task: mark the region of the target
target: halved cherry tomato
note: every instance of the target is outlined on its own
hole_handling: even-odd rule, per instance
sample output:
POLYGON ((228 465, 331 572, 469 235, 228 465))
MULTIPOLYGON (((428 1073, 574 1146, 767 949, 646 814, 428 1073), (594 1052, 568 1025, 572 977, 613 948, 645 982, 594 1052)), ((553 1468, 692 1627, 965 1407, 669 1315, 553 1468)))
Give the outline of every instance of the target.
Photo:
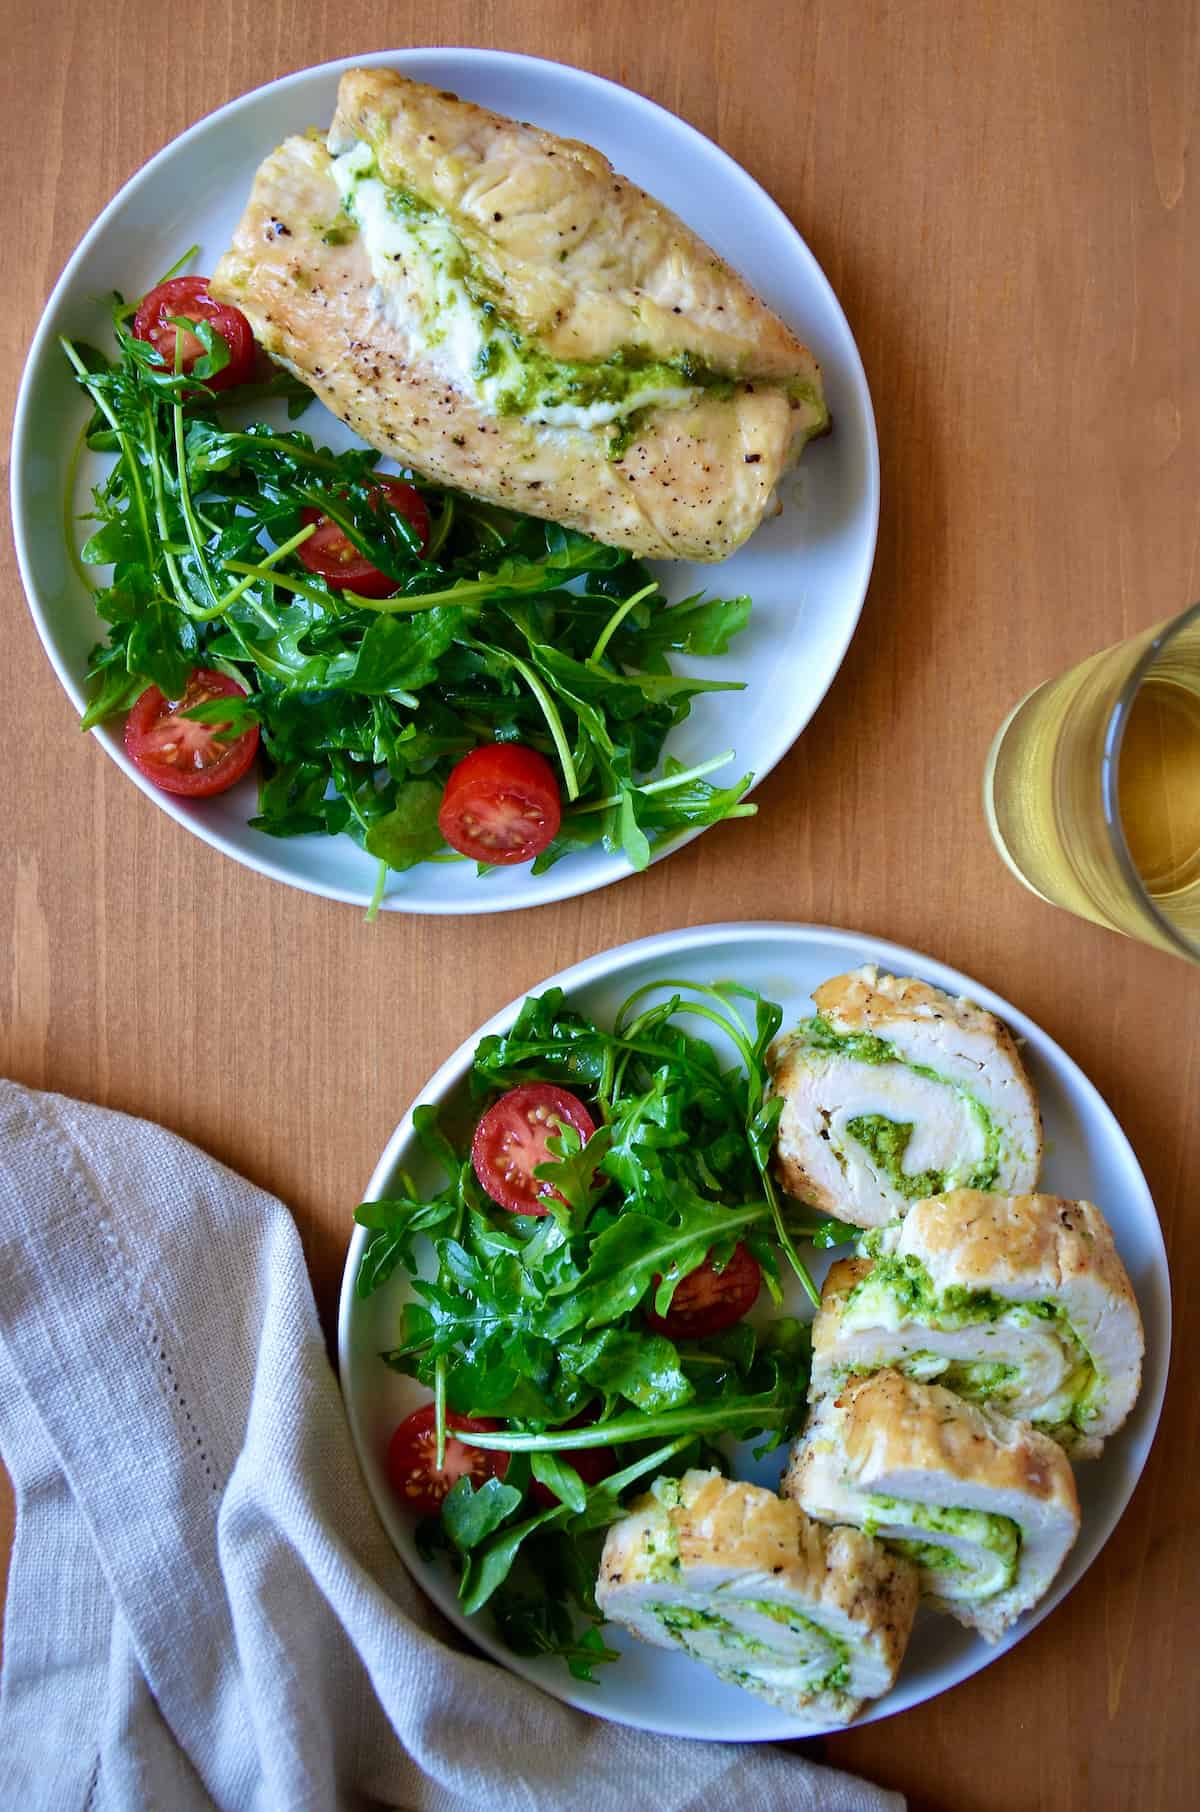
POLYGON ((182 697, 170 701, 153 685, 138 698, 125 720, 124 741, 126 752, 139 771, 159 788, 173 794, 198 798, 224 793, 246 774, 260 743, 257 723, 229 740, 220 740, 220 732, 229 726, 190 719, 182 714, 198 705, 220 698, 245 698, 244 690, 221 671, 198 668, 191 673, 182 697))
MULTIPOLYGON (((399 589, 397 580, 383 572, 368 559, 331 518, 312 506, 301 511, 303 523, 318 523, 316 532, 298 547, 299 556, 308 569, 339 589, 351 590, 368 597, 385 597, 399 589)), ((430 527, 429 513, 421 493, 412 485, 402 480, 384 477, 372 486, 372 507, 379 512, 387 506, 405 517, 419 537, 422 551, 428 546, 430 527)))
POLYGON ((495 865, 510 865, 530 861, 549 845, 560 827, 562 813, 558 785, 551 764, 537 751, 515 743, 491 743, 475 749, 456 765, 448 779, 437 821, 447 844, 472 859, 495 865))
POLYGON ((547 1148, 547 1138, 556 1134, 559 1122, 575 1127, 584 1143, 594 1134, 595 1125, 585 1105, 572 1093, 549 1083, 532 1083, 510 1090, 485 1113, 477 1125, 472 1144, 472 1164, 482 1188, 501 1206, 517 1214, 544 1216, 548 1211, 546 1197, 561 1199, 549 1183, 532 1175, 535 1167, 553 1159, 547 1148))
MULTIPOLYGON (((616 1458, 612 1448, 589 1447, 571 1450, 560 1450, 557 1456, 572 1466, 586 1486, 593 1486, 612 1474, 616 1466, 616 1458)), ((531 1499, 542 1507, 555 1507, 560 1501, 552 1491, 538 1480, 532 1479, 529 1489, 531 1499)), ((566 1425, 569 1429, 593 1425, 597 1418, 595 1409, 588 1408, 566 1425)))
POLYGON ((758 1296, 762 1280, 761 1268, 751 1253, 739 1242, 722 1272, 717 1272, 709 1259, 683 1279, 675 1290, 669 1309, 663 1317, 647 1310, 646 1322, 649 1327, 674 1339, 702 1338, 732 1326, 748 1312, 758 1296))
MULTIPOLYGON (((437 1515, 446 1496, 460 1477, 468 1476, 476 1487, 491 1477, 503 1478, 508 1466, 508 1454, 466 1445, 447 1434, 443 1467, 436 1466, 436 1420, 433 1402, 413 1411, 396 1429, 390 1441, 385 1465, 390 1483, 405 1506, 420 1515, 437 1515)), ((479 1433, 494 1432, 501 1424, 488 1418, 474 1418, 447 1412, 446 1427, 479 1433)))
MULTIPOLYGON (((209 324, 224 339, 229 351, 229 362, 218 372, 204 381, 212 390, 224 390, 247 381, 253 374, 255 363, 255 345, 249 321, 236 307, 219 303, 210 296, 207 277, 177 277, 157 286, 146 295, 133 318, 133 336, 154 346, 170 371, 176 368, 176 342, 180 332, 171 322, 175 317, 209 324)), ((199 336, 183 330, 180 369, 188 374, 206 351, 199 336)))

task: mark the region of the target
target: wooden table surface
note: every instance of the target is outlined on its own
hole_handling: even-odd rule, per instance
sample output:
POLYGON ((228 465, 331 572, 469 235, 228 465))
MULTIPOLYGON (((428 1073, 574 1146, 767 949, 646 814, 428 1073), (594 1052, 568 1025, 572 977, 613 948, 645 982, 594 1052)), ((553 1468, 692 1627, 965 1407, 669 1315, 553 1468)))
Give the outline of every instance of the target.
MULTIPOLYGON (((0 1069, 17 1078, 147 1115, 191 1138, 290 1202, 301 1229, 321 1310, 331 1328, 352 1208, 401 1109, 441 1058, 505 999, 579 956, 669 926, 746 917, 825 922, 897 938, 959 967, 1016 1001, 1085 1067, 1125 1125, 1154 1189, 1172 1257, 1177 1325, 1188 1329, 1199 1262, 1200 972, 1052 911, 1014 884, 991 850, 979 806, 979 776, 993 726, 1031 684, 1200 596, 1196 494, 1200 392, 1200 189, 1195 172, 1200 6, 1094 0, 720 5, 460 4, 192 0, 184 12, 139 0, 8 0, 0 81, 4 169, 13 188, 4 239, 3 380, 7 415, 38 310, 71 249, 104 203, 151 153, 209 109, 278 74, 340 55, 426 42, 492 45, 551 56, 627 82, 716 139, 772 193, 805 235, 845 306, 870 376, 882 449, 884 518, 863 624, 827 700, 798 746, 761 788, 758 819, 717 829, 646 875, 595 895, 500 920, 363 916, 256 877, 189 836, 136 791, 76 723, 32 629, 7 537, 2 595, 6 681, 0 736, 10 801, 0 911, 10 957, 0 981, 0 1069)), ((825 1743, 824 1753, 943 1812, 1110 1812, 1191 1807, 1196 1795, 1200 1366, 1184 1333, 1155 1453, 1126 1518, 1087 1578, 1046 1624, 986 1672, 935 1703, 825 1743)))

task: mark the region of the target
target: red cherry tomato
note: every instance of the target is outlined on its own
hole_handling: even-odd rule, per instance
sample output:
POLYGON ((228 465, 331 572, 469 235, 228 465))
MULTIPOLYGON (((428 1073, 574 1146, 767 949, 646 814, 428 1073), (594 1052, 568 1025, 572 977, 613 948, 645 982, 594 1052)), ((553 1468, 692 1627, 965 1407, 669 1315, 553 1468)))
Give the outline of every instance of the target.
MULTIPOLYGON (((397 581, 374 565, 331 518, 312 506, 301 511, 304 524, 317 523, 316 532, 297 549, 300 558, 310 571, 324 578, 332 586, 375 598, 388 596, 398 589, 397 581)), ((377 510, 389 507, 404 516, 419 536, 422 553, 428 545, 430 526, 428 510, 421 494, 413 485, 399 479, 381 478, 372 488, 372 506, 377 510)))
POLYGON ((260 743, 257 724, 233 738, 221 741, 219 733, 228 726, 186 718, 183 714, 198 705, 219 698, 245 698, 244 690, 221 671, 198 668, 191 673, 182 697, 169 701, 157 687, 151 686, 138 699, 127 716, 124 732, 125 751, 140 773, 168 793, 197 798, 213 796, 229 789, 247 773, 260 743))
POLYGON ((490 743, 475 749, 454 767, 447 782, 437 823, 448 845, 474 860, 495 865, 511 865, 532 860, 551 843, 561 824, 561 799, 552 765, 539 752, 514 743, 490 743))
POLYGON ((702 1338, 730 1327, 742 1318, 753 1305, 761 1287, 762 1277, 760 1265, 745 1246, 738 1243, 723 1271, 717 1272, 708 1258, 695 1270, 682 1279, 676 1289, 667 1313, 661 1317, 649 1309, 646 1314, 647 1326, 674 1339, 702 1338))
MULTIPOLYGON (((420 1515, 437 1515, 446 1496, 460 1477, 468 1476, 477 1488, 490 1477, 503 1478, 508 1466, 508 1454, 466 1445, 447 1434, 443 1466, 439 1469, 436 1464, 436 1420, 433 1402, 413 1411, 396 1429, 390 1441, 386 1461, 388 1480, 405 1507, 420 1515)), ((474 1418, 447 1412, 446 1427, 479 1433, 494 1432, 501 1424, 487 1418, 474 1418)))
MULTIPOLYGON (((204 381, 212 390, 224 390, 247 381, 253 374, 255 363, 255 344, 249 322, 238 308, 216 302, 210 295, 207 277, 177 277, 157 286, 146 295, 135 314, 132 329, 134 336, 156 348, 168 370, 176 369, 176 342, 181 332, 172 323, 173 317, 208 323, 224 339, 229 351, 229 361, 221 370, 204 381)), ((182 330, 181 370, 187 374, 206 351, 198 335, 182 330)))
POLYGON ((558 1122, 574 1126, 585 1144, 596 1128, 587 1108, 575 1095, 550 1083, 532 1083, 510 1090, 486 1112, 477 1125, 472 1144, 472 1164, 481 1186, 495 1202, 514 1213, 543 1217, 548 1211, 544 1198, 560 1198, 549 1183, 532 1175, 535 1167, 553 1159, 547 1148, 547 1138, 556 1134, 558 1122))
MULTIPOLYGON (((612 1474, 616 1466, 615 1454, 611 1448, 590 1447, 571 1450, 560 1450, 557 1456, 573 1467, 587 1487, 594 1486, 612 1474)), ((539 1505, 548 1508, 555 1507, 560 1501, 552 1491, 538 1480, 532 1479, 529 1488, 531 1499, 539 1505)), ((589 1426, 596 1422, 596 1412, 588 1408, 565 1426, 571 1428, 589 1426)))

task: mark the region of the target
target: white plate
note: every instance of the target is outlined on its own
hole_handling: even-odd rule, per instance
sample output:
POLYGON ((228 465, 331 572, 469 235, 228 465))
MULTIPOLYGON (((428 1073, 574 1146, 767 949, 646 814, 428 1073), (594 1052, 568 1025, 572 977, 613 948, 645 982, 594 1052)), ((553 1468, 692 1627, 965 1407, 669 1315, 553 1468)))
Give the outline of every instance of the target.
MULTIPOLYGON (((1040 1097, 1047 1137, 1042 1188, 1098 1203, 1110 1221, 1145 1321, 1147 1351, 1142 1391, 1133 1416, 1099 1459, 1076 1469, 1083 1516, 1080 1537, 1050 1595, 993 1648, 947 1617, 921 1611, 897 1686, 863 1721, 902 1711, 962 1681, 1013 1646, 1063 1598, 1099 1553, 1126 1506, 1148 1457, 1165 1391, 1170 1341, 1170 1299, 1166 1252, 1151 1196, 1132 1149, 1104 1100, 1069 1057, 1017 1009, 960 973, 904 948, 852 932, 766 923, 705 926, 657 935, 593 957, 564 971, 533 991, 560 985, 575 1005, 605 1024, 632 990, 655 979, 738 980, 782 1004, 785 1030, 812 1010, 809 991, 825 979, 869 961, 969 997, 999 1015, 1019 1037, 1040 1097)), ((361 1302, 352 1289, 367 1233, 356 1228, 344 1272, 339 1319, 339 1364, 350 1423, 369 1488, 399 1554, 441 1610, 491 1656, 560 1699, 605 1718, 665 1733, 737 1741, 780 1739, 796 1734, 796 1720, 677 1654, 643 1645, 608 1625, 604 1639, 623 1653, 619 1662, 600 1669, 596 1686, 577 1683, 559 1660, 517 1658, 497 1641, 485 1613, 472 1620, 460 1614, 450 1573, 424 1564, 415 1551, 411 1521, 397 1508, 383 1471, 383 1456, 395 1424, 429 1393, 385 1367, 378 1353, 395 1342, 396 1314, 406 1290, 402 1278, 361 1302)), ((443 1064, 422 1092, 421 1102, 448 1104, 462 1098, 477 1038, 509 1028, 522 1002, 516 1001, 497 1014, 443 1064)), ((439 1186, 413 1135, 411 1106, 389 1142, 367 1189, 368 1200, 386 1195, 397 1167, 439 1186)), ((784 1456, 779 1451, 756 1463, 747 1444, 739 1452, 738 1474, 776 1489, 784 1456)), ((812 1253, 809 1266, 819 1280, 836 1254, 812 1253)), ((812 1314, 797 1285, 790 1312, 812 1314)))
MULTIPOLYGON (((67 468, 85 406, 56 341, 60 333, 111 345, 105 294, 141 294, 195 241, 201 249, 192 269, 209 272, 230 241, 259 162, 284 136, 331 119, 339 75, 352 67, 384 65, 603 149, 620 171, 664 201, 731 262, 812 348, 822 364, 835 430, 805 451, 798 470, 784 481, 785 509, 740 552, 716 568, 670 563, 657 569, 669 596, 751 593, 756 605, 752 624, 722 661, 679 663, 681 669, 748 681, 747 693, 703 696, 668 745, 686 765, 733 747, 738 761, 716 778, 726 784, 744 771, 766 775, 808 723, 840 665, 861 610, 874 554, 878 515, 878 449, 867 382, 849 327, 827 280, 797 232, 766 193, 723 152, 685 123, 637 94, 584 72, 540 59, 483 50, 424 49, 366 55, 294 74, 250 93, 199 122, 149 162, 106 208, 71 258, 45 310, 23 376, 14 427, 12 504, 18 557, 35 624, 66 692, 82 710, 87 658, 101 627, 68 562, 61 526, 67 468)), ((198 804, 167 796, 139 777, 112 726, 95 731, 106 750, 157 805, 203 839, 257 871, 321 895, 366 905, 371 896, 377 864, 344 837, 276 840, 247 828, 256 803, 252 779, 220 798, 198 804)), ((386 907, 433 914, 494 911, 548 903, 608 884, 631 872, 624 858, 595 849, 566 858, 540 880, 518 867, 477 880, 472 864, 427 865, 389 879, 386 907)), ((352 445, 352 436, 316 403, 298 425, 326 444, 352 445)), ((82 499, 98 465, 80 474, 82 499)))

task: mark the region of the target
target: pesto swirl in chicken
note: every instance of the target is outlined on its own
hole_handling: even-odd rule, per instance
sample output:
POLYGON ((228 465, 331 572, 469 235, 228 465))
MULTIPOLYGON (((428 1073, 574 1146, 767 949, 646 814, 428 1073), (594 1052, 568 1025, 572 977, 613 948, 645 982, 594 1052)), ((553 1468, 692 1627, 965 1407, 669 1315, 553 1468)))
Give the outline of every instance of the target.
POLYGON ((815 1405, 807 1428, 794 1447, 781 1489, 810 1516, 826 1523, 857 1526, 917 1565, 922 1596, 992 1642, 1049 1589, 1078 1533, 1080 1513, 1072 1469, 1060 1447, 1030 1426, 968 1403, 946 1388, 884 1370, 854 1382, 815 1405))
POLYGON ((724 1478, 714 1471, 691 1470, 679 1480, 660 1478, 607 1533, 596 1596, 602 1612, 649 1643, 682 1650, 727 1680, 761 1695, 816 1729, 847 1723, 867 1699, 877 1697, 892 1686, 907 1644, 918 1598, 914 1568, 855 1529, 825 1530, 790 1502, 761 1487, 724 1478))
POLYGON ((1095 1205, 1046 1195, 1009 1196, 962 1190, 915 1204, 904 1219, 865 1238, 866 1257, 838 1262, 828 1272, 813 1329, 812 1397, 840 1388, 849 1378, 888 1366, 920 1380, 941 1382, 960 1395, 1033 1423, 1078 1459, 1095 1457, 1132 1410, 1139 1388, 1144 1341, 1137 1303, 1107 1222, 1095 1205))
POLYGON ((662 205, 624 179, 593 148, 508 119, 384 69, 344 75, 331 131, 289 139, 263 162, 232 248, 220 262, 209 288, 246 313, 260 342, 370 444, 407 466, 474 495, 565 524, 644 556, 712 561, 728 555, 752 533, 772 505, 778 477, 829 419, 814 357, 727 264, 662 205))
POLYGON ((1041 1128, 1036 1096, 1009 1032, 993 1014, 916 979, 887 976, 870 965, 822 984, 812 995, 818 1012, 788 1036, 777 1040, 771 1053, 772 1093, 782 1101, 775 1151, 776 1169, 787 1191, 820 1211, 861 1227, 879 1227, 904 1214, 914 1201, 962 1188, 1020 1193, 1035 1187, 1041 1159, 1041 1128))

